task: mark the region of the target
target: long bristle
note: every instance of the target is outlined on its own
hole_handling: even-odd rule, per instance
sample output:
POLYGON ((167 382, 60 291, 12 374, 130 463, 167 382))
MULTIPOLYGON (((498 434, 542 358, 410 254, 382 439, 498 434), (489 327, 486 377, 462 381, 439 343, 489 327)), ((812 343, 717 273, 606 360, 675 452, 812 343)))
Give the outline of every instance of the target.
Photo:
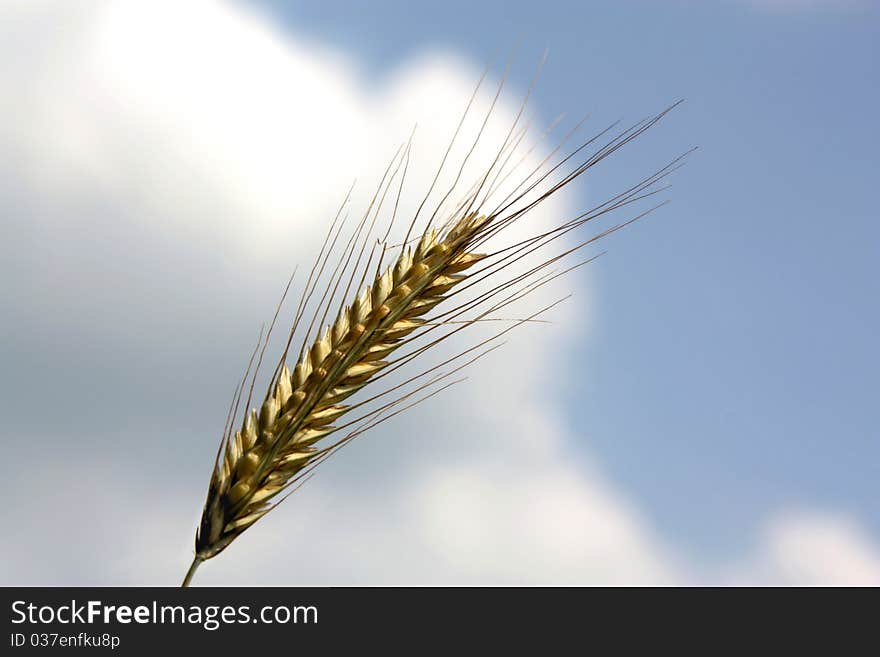
MULTIPOLYGON (((544 201, 659 121, 671 108, 612 137, 593 151, 588 150, 614 127, 602 131, 551 166, 547 165, 555 150, 501 199, 490 202, 494 192, 513 172, 506 169, 526 133, 517 127, 526 105, 524 101, 494 159, 450 210, 441 211, 461 179, 464 164, 419 233, 413 234, 419 215, 438 181, 452 146, 447 150, 429 190, 410 222, 393 262, 385 267, 384 258, 391 253, 387 241, 396 217, 413 138, 394 154, 364 214, 347 233, 343 215, 351 190, 332 223, 309 274, 287 340, 261 404, 250 408, 254 383, 279 312, 258 344, 234 399, 213 470, 195 544, 196 558, 184 584, 198 563, 216 556, 300 485, 318 466, 357 436, 451 385, 449 378, 497 347, 489 344, 525 322, 536 321, 553 303, 435 366, 424 366, 419 373, 395 385, 378 386, 388 375, 463 330, 483 321, 500 321, 494 314, 588 261, 582 261, 557 272, 547 268, 645 214, 621 223, 516 272, 515 265, 589 222, 657 193, 657 184, 680 165, 680 158, 623 192, 577 217, 558 222, 553 229, 498 247, 496 237, 544 201), (381 240, 372 236, 387 195, 396 196, 392 218, 381 240), (487 285, 474 296, 452 303, 448 301, 486 281, 487 285), (370 384, 377 384, 369 399, 358 401, 355 395, 370 384), (238 430, 232 431, 243 398, 245 411, 238 430), (335 267, 330 262, 338 243, 342 245, 335 267), (471 359, 444 372, 440 369, 467 357, 471 359), (302 343, 291 352, 292 341, 299 332, 302 343), (371 409, 368 405, 381 398, 383 403, 371 409), (288 356, 297 358, 290 367, 288 356)), ((498 97, 497 93, 465 160, 471 155, 498 97)), ((466 118, 477 91, 465 111, 466 118)))

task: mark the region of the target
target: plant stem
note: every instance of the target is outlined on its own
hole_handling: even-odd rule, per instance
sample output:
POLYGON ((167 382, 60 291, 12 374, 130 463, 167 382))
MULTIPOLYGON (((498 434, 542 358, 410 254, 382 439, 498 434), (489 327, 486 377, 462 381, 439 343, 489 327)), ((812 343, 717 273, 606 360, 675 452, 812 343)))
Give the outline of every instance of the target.
POLYGON ((187 587, 189 586, 193 576, 202 561, 201 557, 195 556, 189 568, 181 585, 181 588, 187 587))

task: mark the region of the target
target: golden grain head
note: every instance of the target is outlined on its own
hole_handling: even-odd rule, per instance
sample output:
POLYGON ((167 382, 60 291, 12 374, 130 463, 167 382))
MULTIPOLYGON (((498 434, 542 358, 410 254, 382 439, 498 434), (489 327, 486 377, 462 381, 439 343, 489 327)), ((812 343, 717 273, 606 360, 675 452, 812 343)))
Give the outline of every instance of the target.
MULTIPOLYGON (((559 222, 553 229, 499 248, 497 236, 580 175, 658 122, 670 108, 588 150, 607 130, 588 140, 553 166, 545 161, 524 176, 515 189, 489 210, 496 182, 510 177, 505 168, 520 139, 512 139, 521 111, 495 159, 452 212, 447 212, 442 229, 432 222, 455 187, 451 188, 415 240, 409 238, 421 210, 420 206, 391 266, 381 267, 388 245, 382 239, 378 264, 372 268, 375 245, 363 267, 361 262, 382 203, 402 165, 405 176, 411 142, 391 160, 398 164, 390 178, 391 165, 361 223, 356 228, 328 282, 320 283, 343 224, 333 224, 310 274, 287 342, 259 408, 250 408, 252 389, 269 337, 262 343, 238 430, 232 430, 245 389, 247 373, 234 400, 214 466, 195 543, 196 556, 183 584, 187 586, 198 564, 220 553, 311 475, 314 468, 355 437, 449 385, 437 388, 440 382, 493 349, 488 347, 452 370, 435 376, 408 393, 399 392, 405 385, 432 374, 437 368, 421 366, 420 373, 397 385, 373 386, 382 390, 366 400, 352 402, 352 396, 411 360, 422 363, 422 354, 464 328, 486 319, 588 260, 555 271, 547 269, 591 243, 636 220, 625 221, 527 267, 525 257, 548 247, 583 225, 654 194, 658 183, 679 166, 682 156, 627 190, 575 218, 559 222), (314 293, 320 296, 292 370, 288 365, 289 348, 314 293), (402 349, 440 327, 456 327, 412 351, 402 349), (477 293, 462 302, 440 305, 477 284, 477 293), (364 405, 392 392, 392 400, 366 412, 364 405), (334 319, 327 316, 339 290, 343 298, 334 319), (352 260, 348 285, 339 289, 352 260), (410 402, 414 394, 429 390, 430 394, 410 402)), ((482 348, 521 323, 534 320, 553 303, 440 364, 444 366, 482 348)))
POLYGON ((462 273, 483 258, 466 250, 486 224, 468 215, 440 238, 435 231, 424 235, 415 249, 406 249, 393 264, 375 278, 304 353, 291 372, 285 364, 280 370, 273 388, 258 411, 251 411, 226 445, 211 478, 208 496, 196 540, 196 552, 201 561, 215 556, 273 507, 273 501, 313 460, 327 452, 318 445, 339 429, 334 423, 350 409, 343 401, 360 390, 388 364, 386 358, 402 344, 403 339, 422 326, 425 314, 436 305, 464 278, 462 273))

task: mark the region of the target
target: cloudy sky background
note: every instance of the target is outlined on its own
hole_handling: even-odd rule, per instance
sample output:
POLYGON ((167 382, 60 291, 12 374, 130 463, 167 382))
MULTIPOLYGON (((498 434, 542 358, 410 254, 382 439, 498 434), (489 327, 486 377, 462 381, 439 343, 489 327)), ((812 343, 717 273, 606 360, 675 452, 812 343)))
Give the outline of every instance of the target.
POLYGON ((396 148, 418 121, 407 208, 415 207, 485 61, 521 43, 507 93, 487 136, 501 139, 543 48, 551 51, 531 108, 537 127, 564 111, 572 118, 590 112, 592 126, 640 119, 682 96, 688 100, 672 117, 529 220, 536 231, 614 193, 695 144, 702 148, 673 182, 671 206, 608 242, 609 255, 567 279, 560 289, 576 293, 547 326, 526 326, 456 388, 352 444, 284 505, 197 574, 203 584, 650 584, 683 583, 880 584, 879 438, 876 425, 878 227, 872 183, 876 183, 878 7, 871 1, 769 0, 669 2, 516 3, 323 3, 3 2, 0 6, 0 351, 4 457, 0 584, 174 584, 184 573, 230 391, 292 265, 306 261, 354 177, 362 202, 396 148))

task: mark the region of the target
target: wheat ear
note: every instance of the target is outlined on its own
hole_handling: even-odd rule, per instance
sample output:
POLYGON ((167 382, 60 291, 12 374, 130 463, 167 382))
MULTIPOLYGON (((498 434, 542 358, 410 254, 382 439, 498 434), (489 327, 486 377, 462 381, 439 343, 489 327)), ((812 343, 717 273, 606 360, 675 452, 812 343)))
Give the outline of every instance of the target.
MULTIPOLYGON (((345 404, 349 397, 462 329, 535 291, 543 285, 588 260, 556 273, 543 273, 547 267, 655 209, 613 227, 513 277, 496 281, 500 272, 588 222, 657 193, 655 186, 679 166, 682 156, 624 192, 546 232, 493 251, 483 252, 490 240, 567 184, 659 121, 671 108, 614 136, 558 180, 546 182, 561 168, 612 128, 601 131, 542 174, 546 159, 490 211, 482 211, 519 140, 512 137, 522 109, 493 163, 438 228, 432 224, 460 178, 460 174, 412 245, 409 239, 422 208, 435 187, 436 177, 412 220, 394 264, 383 270, 378 264, 370 283, 308 344, 306 337, 292 372, 286 364, 290 342, 342 228, 330 239, 334 224, 312 270, 285 349, 277 364, 260 409, 246 410, 240 429, 232 431, 248 373, 234 398, 209 483, 207 497, 196 536, 194 559, 182 584, 187 587, 200 563, 217 555, 303 483, 315 467, 356 436, 431 395, 388 414, 415 393, 409 393, 351 420, 352 411, 437 369, 429 369, 362 402, 345 404), (438 314, 430 314, 435 306, 489 278, 489 289, 438 314), (442 326, 462 325, 414 350, 391 358, 392 353, 442 326), (495 301, 476 317, 466 315, 495 301), (341 438, 329 436, 353 426, 341 438)), ((324 326, 339 284, 360 241, 364 245, 354 263, 347 295, 358 270, 363 271, 358 288, 366 282, 374 254, 362 269, 360 260, 381 206, 381 199, 367 228, 371 207, 357 228, 305 334, 324 326)), ((444 362, 442 367, 507 332, 510 328, 444 362)), ((261 350, 244 408, 249 409, 256 373, 262 360, 261 350)), ((449 371, 416 388, 423 391, 449 375, 449 371)), ((409 145, 397 164, 409 159, 409 145)), ((542 310, 514 324, 536 319, 542 310)), ((388 193, 396 170, 380 197, 388 193)))
POLYGON ((312 461, 327 451, 316 445, 339 428, 333 423, 350 409, 344 402, 387 365, 385 358, 401 345, 404 338, 425 323, 424 315, 434 308, 464 276, 463 272, 484 257, 468 250, 489 224, 486 216, 470 214, 442 235, 433 229, 424 234, 416 246, 405 250, 394 264, 386 269, 348 306, 300 358, 292 372, 285 366, 280 370, 271 395, 267 397, 258 413, 255 409, 245 416, 243 425, 227 442, 210 480, 208 497, 196 538, 196 561, 203 561, 217 555, 237 537, 274 507, 272 503, 312 461))

